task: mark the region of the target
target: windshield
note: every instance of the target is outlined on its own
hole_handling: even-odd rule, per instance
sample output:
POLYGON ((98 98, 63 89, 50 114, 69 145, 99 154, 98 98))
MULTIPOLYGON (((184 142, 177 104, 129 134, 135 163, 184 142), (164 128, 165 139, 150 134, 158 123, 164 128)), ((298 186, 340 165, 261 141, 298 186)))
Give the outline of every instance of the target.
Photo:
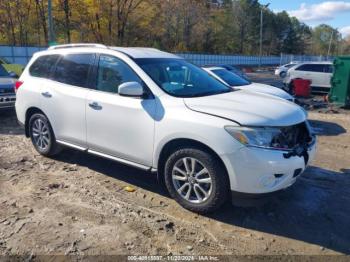
POLYGON ((1 57, 0 60, 0 64, 4 63, 7 64, 12 64, 9 62, 10 61, 5 58, 1 57))
POLYGON ((243 86, 251 84, 251 82, 232 72, 225 69, 216 69, 211 71, 220 78, 226 83, 231 86, 243 86))
POLYGON ((135 59, 136 63, 168 94, 178 97, 195 97, 206 96, 229 92, 234 90, 212 77, 206 72, 200 68, 181 59, 159 59, 147 58, 145 59, 135 59))
POLYGON ((298 64, 287 64, 285 65, 284 66, 284 67, 289 68, 293 67, 294 66, 298 64))
POLYGON ((9 74, 4 67, 0 65, 0 77, 8 77, 9 75, 9 74))

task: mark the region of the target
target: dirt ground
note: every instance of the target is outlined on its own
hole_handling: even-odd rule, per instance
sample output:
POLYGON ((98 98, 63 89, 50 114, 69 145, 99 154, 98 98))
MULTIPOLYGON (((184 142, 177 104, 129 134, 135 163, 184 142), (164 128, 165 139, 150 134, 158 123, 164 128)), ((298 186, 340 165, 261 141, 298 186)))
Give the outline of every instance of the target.
POLYGON ((104 159, 68 149, 55 159, 44 158, 35 152, 29 140, 24 137, 22 128, 17 125, 14 111, 0 112, 0 255, 55 255, 60 254, 97 255, 101 254, 110 255, 124 254, 141 255, 178 255, 182 254, 209 255, 301 255, 350 254, 350 114, 326 114, 311 112, 312 125, 318 134, 318 151, 316 159, 294 185, 263 206, 244 208, 228 204, 214 214, 207 216, 198 215, 185 210, 169 197, 159 185, 154 175, 104 159), (125 186, 130 186, 136 190, 130 193, 125 190, 125 186))

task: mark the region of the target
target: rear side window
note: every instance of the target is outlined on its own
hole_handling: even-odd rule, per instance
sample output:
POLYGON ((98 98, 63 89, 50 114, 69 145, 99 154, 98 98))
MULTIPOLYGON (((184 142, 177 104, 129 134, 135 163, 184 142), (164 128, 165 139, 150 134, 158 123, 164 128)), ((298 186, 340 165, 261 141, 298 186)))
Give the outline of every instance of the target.
POLYGON ((56 81, 67 84, 82 87, 86 87, 87 80, 89 72, 89 70, 93 63, 94 59, 94 54, 89 54, 83 53, 85 54, 70 54, 63 56, 57 64, 56 67, 53 79, 56 81))
POLYGON ((324 72, 324 65, 322 64, 305 64, 300 66, 295 70, 297 71, 301 71, 318 72, 324 72))
POLYGON ((59 57, 59 55, 48 55, 47 56, 43 56, 39 57, 31 66, 30 65, 29 72, 31 76, 46 78, 49 78, 51 71, 52 73, 53 68, 57 61, 59 57))

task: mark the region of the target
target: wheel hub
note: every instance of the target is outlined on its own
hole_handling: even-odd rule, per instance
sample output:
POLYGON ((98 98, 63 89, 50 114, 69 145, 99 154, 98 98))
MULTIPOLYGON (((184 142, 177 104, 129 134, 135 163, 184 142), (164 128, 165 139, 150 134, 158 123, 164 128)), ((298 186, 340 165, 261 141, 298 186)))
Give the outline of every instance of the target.
POLYGON ((196 180, 194 177, 190 176, 188 178, 188 182, 192 184, 192 185, 195 184, 196 180))

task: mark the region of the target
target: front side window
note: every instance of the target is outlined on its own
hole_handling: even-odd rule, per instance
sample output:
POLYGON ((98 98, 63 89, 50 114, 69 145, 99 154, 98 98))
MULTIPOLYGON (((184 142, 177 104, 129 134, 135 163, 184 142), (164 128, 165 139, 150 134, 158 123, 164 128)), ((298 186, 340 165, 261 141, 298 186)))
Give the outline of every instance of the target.
POLYGON ((182 59, 154 58, 144 58, 142 59, 135 59, 136 63, 149 75, 158 86, 168 94, 178 97, 196 97, 212 95, 234 91, 233 89, 225 85, 212 77, 206 72, 200 68, 189 63, 182 59))
POLYGON ((94 54, 89 54, 83 53, 85 54, 68 54, 62 57, 57 64, 54 75, 54 80, 63 83, 76 86, 82 87, 86 87, 89 70, 93 62, 94 58, 94 54))
POLYGON ((119 59, 115 57, 107 55, 100 55, 98 66, 98 71, 97 75, 96 88, 97 90, 107 92, 114 93, 118 93, 118 87, 122 84, 128 82, 138 82, 142 84, 141 80, 136 74, 126 63, 119 59))
POLYGON ((225 69, 217 69, 211 71, 220 78, 226 83, 231 86, 242 86, 249 85, 250 83, 250 82, 236 74, 225 69))
POLYGON ((30 66, 29 71, 30 75, 36 77, 49 78, 50 75, 59 57, 59 55, 45 55, 47 56, 42 56, 40 57, 30 66))

